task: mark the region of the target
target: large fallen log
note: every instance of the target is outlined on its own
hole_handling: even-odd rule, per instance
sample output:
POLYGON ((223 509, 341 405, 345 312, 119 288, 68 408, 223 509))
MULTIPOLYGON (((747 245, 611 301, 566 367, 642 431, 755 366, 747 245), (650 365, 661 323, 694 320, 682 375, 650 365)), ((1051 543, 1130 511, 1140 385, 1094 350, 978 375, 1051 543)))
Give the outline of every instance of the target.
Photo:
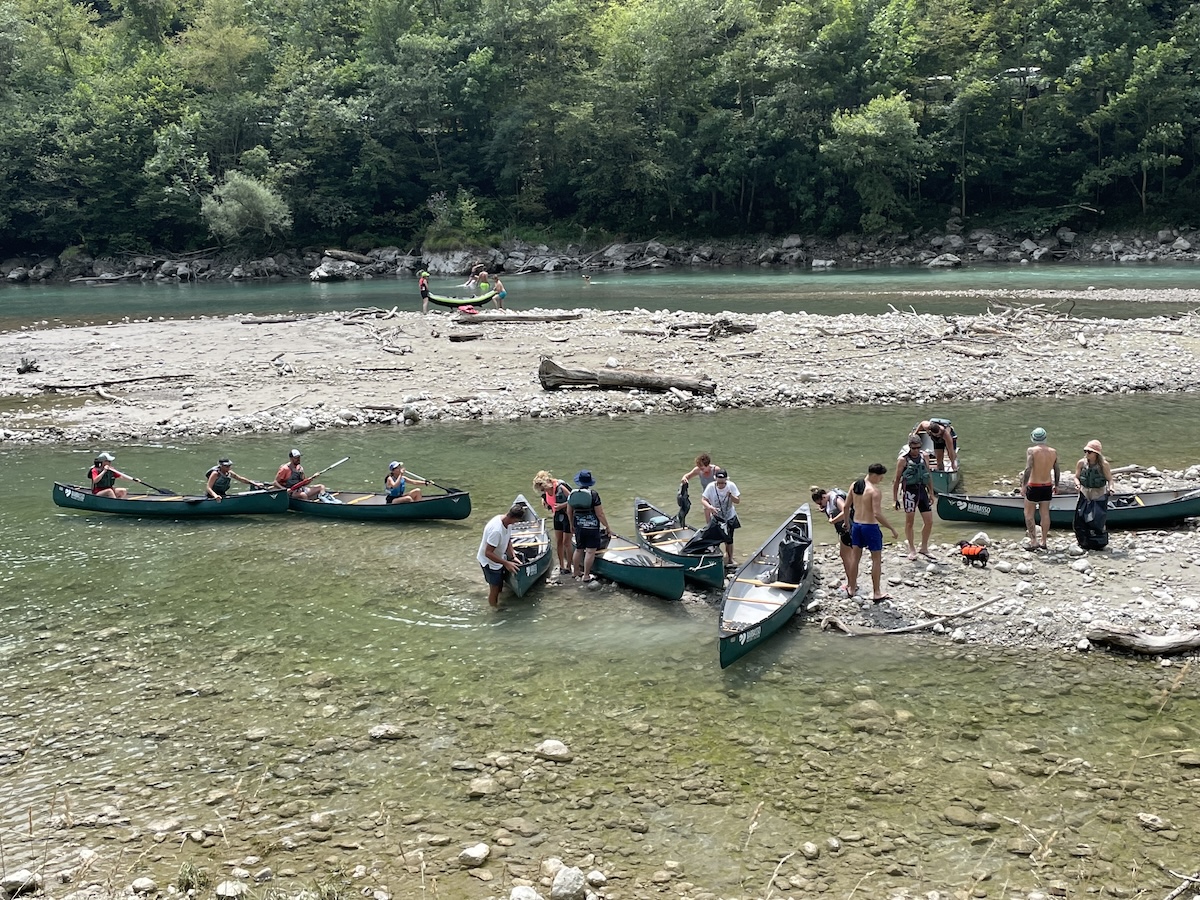
POLYGON ((52 392, 70 390, 85 390, 141 382, 189 379, 197 376, 193 373, 182 373, 177 374, 146 376, 116 379, 99 380, 74 384, 63 384, 41 383, 34 385, 42 390, 52 392))
POLYGON ((607 388, 633 388, 664 392, 674 389, 703 394, 715 394, 716 383, 706 378, 664 375, 646 371, 613 369, 596 371, 584 369, 568 369, 559 365, 549 358, 543 357, 539 369, 539 379, 544 389, 553 390, 566 386, 585 386, 607 388))
POLYGON ((479 313, 468 315, 458 315, 451 320, 453 324, 479 325, 492 323, 507 324, 521 324, 577 320, 582 318, 582 313, 536 314, 479 313))
POLYGON ((333 259, 352 262, 364 265, 369 265, 377 261, 369 256, 355 252, 336 249, 325 249, 324 255, 333 259))
POLYGON ((1178 634, 1155 636, 1103 621, 1094 621, 1086 635, 1090 642, 1108 644, 1139 653, 1155 655, 1168 655, 1192 651, 1200 648, 1200 631, 1183 632, 1178 634))

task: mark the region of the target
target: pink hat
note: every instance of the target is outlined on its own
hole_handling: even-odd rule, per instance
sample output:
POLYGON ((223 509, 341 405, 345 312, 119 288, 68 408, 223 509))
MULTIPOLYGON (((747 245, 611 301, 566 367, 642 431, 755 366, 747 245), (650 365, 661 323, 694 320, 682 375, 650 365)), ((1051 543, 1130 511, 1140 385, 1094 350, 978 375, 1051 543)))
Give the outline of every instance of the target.
POLYGON ((1085 444, 1085 452, 1094 452, 1101 455, 1103 452, 1102 443, 1098 440, 1094 439, 1085 444))

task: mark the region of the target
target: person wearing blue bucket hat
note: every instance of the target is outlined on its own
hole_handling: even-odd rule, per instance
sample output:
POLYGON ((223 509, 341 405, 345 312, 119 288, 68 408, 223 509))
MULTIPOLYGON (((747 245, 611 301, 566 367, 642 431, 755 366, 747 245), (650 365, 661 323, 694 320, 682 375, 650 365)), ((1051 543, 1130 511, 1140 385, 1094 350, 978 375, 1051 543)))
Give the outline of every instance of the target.
POLYGON ((567 503, 572 532, 575 536, 575 547, 572 570, 576 579, 589 583, 594 580, 591 570, 598 550, 603 546, 602 528, 608 532, 608 525, 599 493, 594 489, 596 482, 590 470, 582 469, 575 475, 574 482, 578 487, 568 495, 567 503))
POLYGON ((1024 516, 1028 539, 1025 549, 1029 551, 1048 550, 1048 540, 1051 524, 1050 518, 1051 502, 1060 482, 1060 469, 1057 451, 1047 443, 1049 436, 1043 427, 1035 427, 1030 434, 1031 445, 1027 450, 1027 463, 1022 475, 1022 485, 1024 497, 1024 516), (1037 540, 1035 515, 1041 519, 1041 542, 1037 540))

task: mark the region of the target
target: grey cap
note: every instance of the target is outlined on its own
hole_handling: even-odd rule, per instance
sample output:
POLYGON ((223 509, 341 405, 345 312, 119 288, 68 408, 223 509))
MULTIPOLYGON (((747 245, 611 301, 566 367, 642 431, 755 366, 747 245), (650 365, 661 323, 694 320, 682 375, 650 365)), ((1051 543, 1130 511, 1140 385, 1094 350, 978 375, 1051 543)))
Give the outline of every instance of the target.
POLYGON ((218 460, 218 466, 232 466, 232 460, 228 458, 222 458, 218 460))
POLYGON ((108 462, 115 461, 115 456, 106 452, 100 452, 96 457, 96 461, 104 461, 108 462))

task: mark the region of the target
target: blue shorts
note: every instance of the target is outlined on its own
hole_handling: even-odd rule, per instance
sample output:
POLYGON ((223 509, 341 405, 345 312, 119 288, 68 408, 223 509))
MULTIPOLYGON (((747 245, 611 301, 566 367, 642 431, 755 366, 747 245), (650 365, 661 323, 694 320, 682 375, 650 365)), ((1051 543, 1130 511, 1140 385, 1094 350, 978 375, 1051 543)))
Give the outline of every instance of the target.
POLYGON ((852 546, 866 549, 871 552, 880 552, 883 547, 883 535, 879 524, 862 524, 857 522, 852 525, 851 532, 851 542, 852 546))
POLYGON ((481 566, 486 583, 491 586, 498 586, 503 585, 506 573, 504 568, 497 568, 489 566, 481 566))

